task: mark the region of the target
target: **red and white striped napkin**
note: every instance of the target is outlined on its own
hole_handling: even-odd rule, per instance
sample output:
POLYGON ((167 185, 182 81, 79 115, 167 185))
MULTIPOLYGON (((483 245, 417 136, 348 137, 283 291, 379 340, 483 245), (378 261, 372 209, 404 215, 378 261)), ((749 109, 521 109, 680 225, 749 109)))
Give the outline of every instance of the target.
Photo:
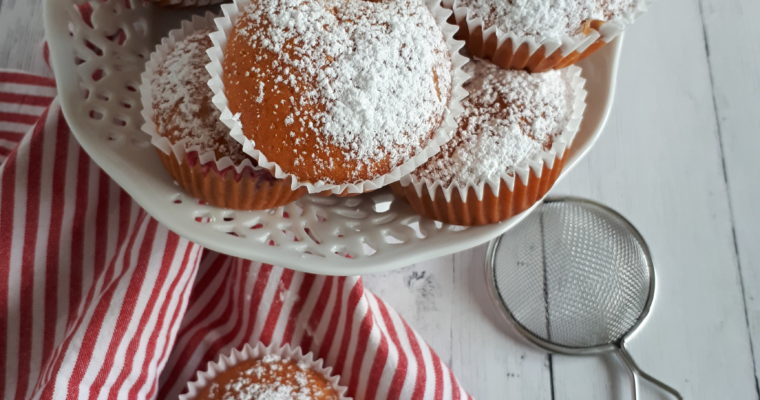
POLYGON ((331 277, 306 274, 214 253, 186 240, 167 230, 138 207, 81 149, 69 131, 56 100, 53 80, 16 72, 0 72, 0 397, 7 399, 43 398, 47 399, 176 398, 196 371, 232 348, 258 342, 298 345, 326 360, 355 399, 447 399, 468 398, 449 368, 398 314, 364 287, 359 277, 331 277))

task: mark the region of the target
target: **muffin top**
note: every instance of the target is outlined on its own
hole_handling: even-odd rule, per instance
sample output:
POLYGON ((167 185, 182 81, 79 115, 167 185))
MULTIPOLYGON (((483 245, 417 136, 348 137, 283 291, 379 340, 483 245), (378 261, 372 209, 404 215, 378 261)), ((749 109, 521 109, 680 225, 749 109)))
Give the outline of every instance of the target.
POLYGON ((199 392, 197 399, 202 400, 302 400, 339 400, 339 395, 326 377, 304 365, 292 361, 284 360, 277 356, 270 355, 257 360, 247 360, 235 365, 224 371, 217 376, 199 392))
POLYGON ((615 18, 628 15, 634 11, 640 0, 457 0, 459 5, 467 7, 473 15, 481 18, 488 26, 495 25, 503 31, 515 34, 519 36, 536 36, 549 37, 576 36, 588 33, 588 29, 594 21, 608 21, 615 18))
POLYGON ((554 70, 542 73, 530 73, 519 70, 505 70, 485 61, 473 61, 464 67, 474 77, 464 86, 470 94, 463 102, 464 112, 459 121, 458 131, 452 140, 447 143, 437 155, 413 172, 415 178, 429 185, 439 184, 443 187, 477 185, 515 172, 515 166, 544 150, 550 149, 555 138, 562 133, 573 116, 574 98, 573 88, 567 70, 554 70))
POLYGON ((452 76, 450 54, 443 35, 434 18, 420 0, 260 0, 248 7, 236 22, 229 36, 223 63, 223 82, 231 111, 240 115, 244 135, 255 142, 255 147, 271 161, 302 181, 341 184, 368 180, 387 173, 410 158, 431 139, 442 120, 450 97, 452 76))
POLYGON ((170 142, 175 143, 185 140, 186 149, 196 148, 201 152, 213 151, 218 159, 229 155, 236 164, 248 158, 242 151, 242 146, 229 136, 229 129, 220 120, 220 113, 211 101, 212 93, 207 84, 209 75, 205 68, 208 61, 206 50, 211 47, 212 43, 208 36, 210 30, 203 30, 192 34, 177 42, 175 47, 169 51, 159 63, 151 81, 151 91, 154 114, 153 119, 159 135, 166 137, 170 142))

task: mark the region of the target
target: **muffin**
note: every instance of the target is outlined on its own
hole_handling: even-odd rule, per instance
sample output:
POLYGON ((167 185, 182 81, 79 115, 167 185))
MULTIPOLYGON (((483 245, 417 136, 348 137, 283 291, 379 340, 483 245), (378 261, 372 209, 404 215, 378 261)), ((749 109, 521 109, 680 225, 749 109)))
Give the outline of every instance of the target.
POLYGON ((563 68, 573 64, 588 56, 616 37, 645 10, 651 0, 515 0, 509 1, 497 0, 444 0, 454 11, 456 21, 460 26, 459 37, 465 40, 467 49, 473 56, 486 59, 504 68, 523 69, 533 72, 541 72, 551 69, 563 68))
POLYGON ((203 18, 197 17, 190 22, 185 22, 182 28, 173 32, 158 46, 146 68, 141 88, 145 124, 143 128, 150 135, 163 164, 177 182, 190 194, 207 203, 220 207, 249 210, 268 209, 286 204, 302 196, 306 190, 291 190, 289 181, 274 178, 268 170, 258 167, 253 159, 243 153, 241 145, 229 136, 229 130, 220 120, 220 114, 211 101, 211 92, 207 85, 208 73, 205 69, 208 58, 205 52, 212 44, 208 36, 213 25, 213 13, 203 18))
POLYGON ((342 194, 360 193, 378 188, 397 180, 433 155, 441 144, 452 136, 455 125, 451 116, 459 109, 454 106, 464 94, 460 87, 466 76, 458 69, 466 60, 456 52, 462 44, 451 39, 456 27, 445 22, 451 13, 437 6, 433 13, 418 0, 345 1, 341 0, 263 0, 252 3, 248 0, 237 0, 234 7, 224 9, 228 17, 220 22, 220 31, 212 36, 215 45, 209 70, 219 75, 209 83, 217 95, 214 100, 223 112, 223 120, 231 126, 233 135, 243 144, 245 151, 280 178, 293 177, 297 186, 306 187, 310 193, 328 192, 342 194))
POLYGON ((339 400, 344 399, 345 388, 338 385, 338 377, 330 375, 331 369, 322 367, 322 360, 315 361, 312 354, 303 355, 300 348, 293 349, 288 345, 281 348, 265 347, 260 343, 254 347, 247 345, 241 350, 234 350, 230 356, 222 356, 217 363, 209 363, 207 370, 199 373, 194 381, 190 382, 186 393, 180 397, 181 400, 250 399, 288 399, 339 400))
POLYGON ((475 77, 464 86, 470 94, 463 102, 464 112, 461 117, 456 135, 436 156, 392 187, 396 194, 405 198, 416 212, 426 217, 456 225, 483 225, 505 220, 527 209, 546 194, 561 172, 572 140, 578 130, 585 106, 584 82, 577 67, 541 73, 530 73, 518 70, 506 70, 485 61, 474 61, 465 68, 475 77))

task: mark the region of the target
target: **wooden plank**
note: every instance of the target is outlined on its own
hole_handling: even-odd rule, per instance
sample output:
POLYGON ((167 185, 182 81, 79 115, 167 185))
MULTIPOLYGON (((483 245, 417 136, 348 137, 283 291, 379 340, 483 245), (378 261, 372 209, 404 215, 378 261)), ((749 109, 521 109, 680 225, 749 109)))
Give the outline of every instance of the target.
POLYGON ((713 100, 718 118, 718 131, 723 158, 725 178, 730 196, 730 208, 734 225, 734 237, 736 254, 740 267, 748 324, 750 328, 755 364, 755 384, 758 391, 758 363, 760 359, 760 291, 760 212, 757 207, 757 201, 760 197, 760 164, 757 153, 760 147, 760 89, 760 25, 756 22, 760 14, 760 2, 753 0, 701 0, 701 8, 714 96, 713 100))
POLYGON ((44 27, 42 23, 42 1, 36 0, 1 0, 0 5, 0 36, 1 40, 0 47, 0 67, 18 69, 28 72, 46 75, 51 75, 50 70, 44 62, 43 49, 44 27))
MULTIPOLYGON (((758 214, 751 207, 758 197, 757 166, 752 150, 758 148, 759 58, 757 18, 760 14, 755 0, 702 0, 703 13, 689 0, 661 1, 628 32, 617 98, 610 124, 600 143, 556 191, 598 199, 622 211, 639 227, 652 248, 658 273, 658 299, 650 320, 633 343, 633 353, 646 370, 679 388, 687 398, 757 398, 747 319, 757 338, 760 327, 760 305, 754 295, 760 287, 758 214), (725 178, 720 149, 725 156, 725 178), (742 299, 742 275, 746 294, 742 299), (732 215, 736 230, 734 243, 732 215), (746 299, 748 315, 743 314, 746 299), (707 36, 707 48, 701 38, 707 36)), ((406 317, 452 367, 466 388, 477 398, 550 398, 553 391, 558 399, 608 399, 614 391, 627 398, 627 379, 618 362, 602 359, 580 359, 557 356, 551 358, 525 344, 504 326, 483 289, 482 247, 453 256, 422 263, 411 268, 367 278, 366 283, 406 317)), ((39 45, 42 38, 41 1, 0 0, 0 65, 46 74, 39 45)))
POLYGON ((453 367, 460 374, 465 373, 467 386, 478 399, 552 399, 551 372, 546 354, 529 346, 523 339, 506 324, 492 300, 487 289, 484 265, 486 246, 480 246, 474 249, 455 255, 455 281, 453 323, 456 329, 452 338, 453 367))
MULTIPOLYGON (((659 1, 628 31, 620 72, 618 91, 612 117, 604 135, 585 161, 558 187, 558 191, 597 199, 621 211, 639 228, 651 247, 657 273, 657 299, 649 320, 632 342, 632 353, 644 369, 676 387, 689 399, 757 398, 753 368, 732 234, 732 227, 726 186, 723 177, 721 155, 698 4, 690 0, 659 1)), ((610 387, 607 366, 600 362, 586 362, 581 368, 580 361, 558 356, 553 364, 557 399, 607 399, 615 389, 627 396, 628 387, 623 383, 610 387)))
POLYGON ((450 363, 451 359, 450 333, 452 329, 452 299, 447 294, 452 292, 454 283, 452 278, 453 264, 452 256, 417 264, 408 268, 374 275, 370 275, 365 278, 365 285, 387 302, 405 318, 428 342, 445 362, 450 363))
POLYGON ((418 264, 408 268, 387 273, 365 277, 366 286, 374 291, 402 314, 452 368, 461 384, 477 399, 522 398, 529 399, 551 399, 551 393, 548 359, 545 353, 532 349, 508 329, 487 294, 484 267, 485 245, 468 251, 418 264))

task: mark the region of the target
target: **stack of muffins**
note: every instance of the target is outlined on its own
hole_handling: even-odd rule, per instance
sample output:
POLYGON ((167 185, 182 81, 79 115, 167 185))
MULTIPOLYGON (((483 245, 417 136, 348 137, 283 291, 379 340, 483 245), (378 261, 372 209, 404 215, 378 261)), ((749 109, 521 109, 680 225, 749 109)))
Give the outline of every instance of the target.
MULTIPOLYGON (((240 0, 223 6, 223 16, 194 17, 163 39, 147 63, 141 88, 145 132, 149 134, 165 167, 181 187, 202 201, 221 207, 250 210, 269 209, 287 204, 307 194, 353 196, 388 186, 422 216, 457 225, 480 225, 500 222, 522 212, 544 196, 558 178, 583 116, 586 94, 580 68, 572 65, 610 41, 645 8, 647 0, 455 0, 449 3, 426 5, 417 0, 240 0)), ((266 348, 261 345, 234 351, 198 374, 182 399, 210 399, 221 398, 344 399, 346 390, 321 362, 292 348, 266 348)), ((152 0, 160 5, 181 6, 206 5, 217 0, 152 0)))
MULTIPOLYGON (((192 18, 160 42, 147 65, 142 86, 144 126, 170 175, 189 193, 207 203, 226 208, 258 210, 282 206, 307 194, 352 196, 389 186, 421 215, 456 225, 479 225, 500 222, 530 207, 547 193, 559 175, 585 110, 584 81, 575 63, 613 39, 645 9, 647 0, 457 0, 426 5, 420 0, 238 0, 222 6, 223 15, 192 18)), ((153 0, 160 5, 205 5, 209 0, 153 0)))

